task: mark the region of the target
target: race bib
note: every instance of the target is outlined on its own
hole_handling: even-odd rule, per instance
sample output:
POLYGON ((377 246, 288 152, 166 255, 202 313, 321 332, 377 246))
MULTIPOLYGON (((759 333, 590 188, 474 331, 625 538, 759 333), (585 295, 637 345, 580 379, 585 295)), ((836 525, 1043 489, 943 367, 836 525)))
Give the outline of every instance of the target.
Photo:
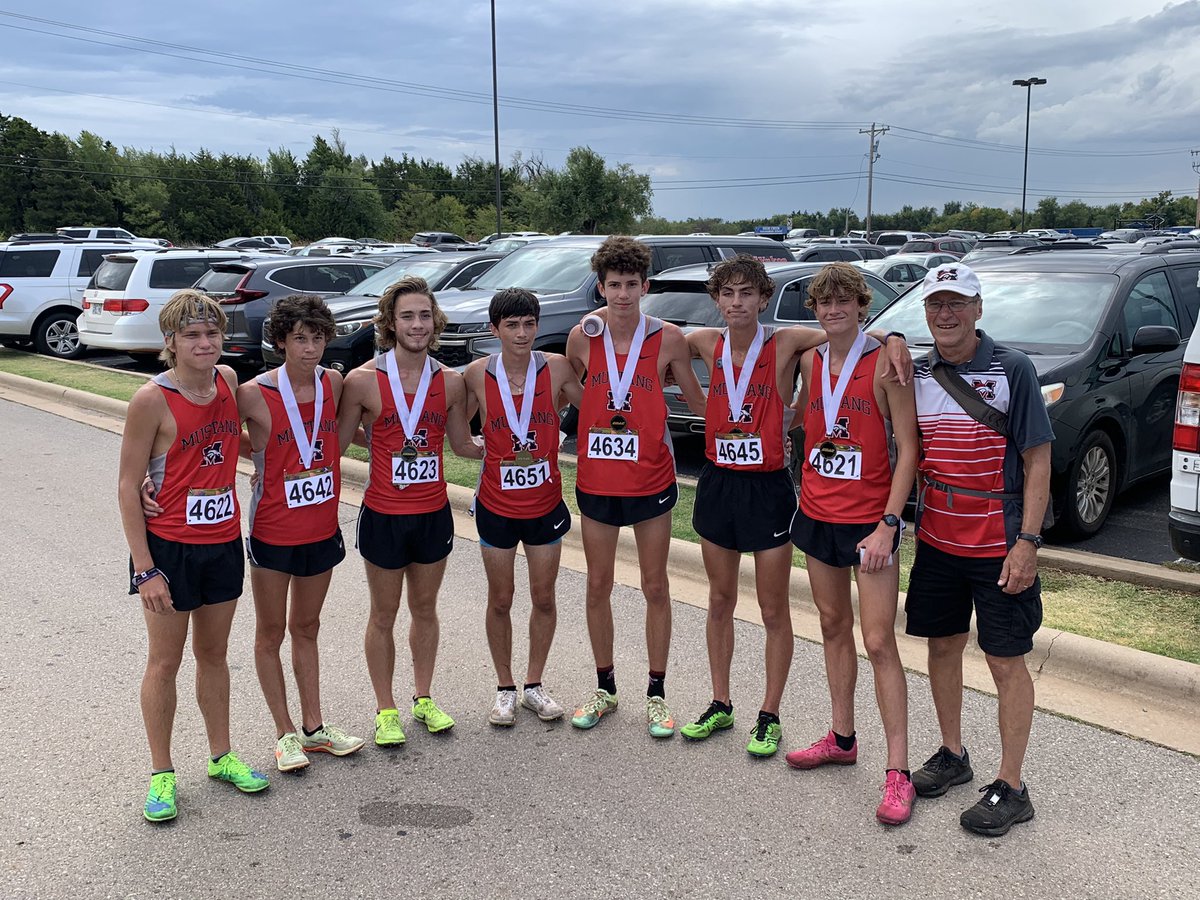
POLYGON ((637 462, 639 457, 639 435, 635 432, 616 432, 605 429, 591 429, 588 438, 588 458, 598 459, 637 462))
POLYGON ((762 440, 759 434, 716 434, 715 440, 716 461, 720 464, 730 466, 749 466, 758 465, 763 462, 762 440))
POLYGON ((437 483, 440 479, 440 457, 432 451, 423 451, 407 457, 400 450, 392 454, 392 480, 394 484, 402 486, 426 483, 437 483))
POLYGON ((500 482, 502 490, 518 490, 538 488, 550 480, 550 465, 548 460, 541 460, 529 465, 522 465, 514 463, 500 463, 500 482))
POLYGON ((234 491, 232 486, 214 489, 189 489, 186 507, 186 525, 199 527, 216 525, 232 519, 234 515, 234 491))
POLYGON ((819 447, 814 447, 809 456, 808 461, 810 465, 816 472, 824 477, 845 480, 857 480, 861 479, 862 459, 861 447, 853 446, 836 445, 835 452, 829 456, 822 454, 819 447))
POLYGON ((284 480, 286 501, 288 508, 297 508, 318 505, 334 498, 333 472, 329 466, 285 475, 284 480))

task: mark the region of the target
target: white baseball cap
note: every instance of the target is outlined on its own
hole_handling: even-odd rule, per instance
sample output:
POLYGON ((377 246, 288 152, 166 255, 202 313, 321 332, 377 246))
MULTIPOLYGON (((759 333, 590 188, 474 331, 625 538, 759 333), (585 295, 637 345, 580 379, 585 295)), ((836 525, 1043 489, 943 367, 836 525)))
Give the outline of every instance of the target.
POLYGON ((981 295, 981 286, 977 275, 967 266, 960 263, 947 263, 928 270, 922 284, 921 295, 922 301, 934 294, 943 291, 949 291, 971 298, 981 295))

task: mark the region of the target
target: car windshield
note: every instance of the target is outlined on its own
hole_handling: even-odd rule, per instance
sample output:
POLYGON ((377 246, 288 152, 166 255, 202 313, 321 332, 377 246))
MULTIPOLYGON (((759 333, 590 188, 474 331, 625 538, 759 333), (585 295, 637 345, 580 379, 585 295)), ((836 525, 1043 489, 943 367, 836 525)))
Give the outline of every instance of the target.
POLYGON ((411 275, 419 276, 429 281, 434 279, 454 264, 455 260, 437 261, 429 261, 423 255, 413 258, 400 260, 376 272, 355 286, 352 294, 379 298, 387 288, 401 278, 411 275), (418 266, 425 266, 420 271, 416 270, 418 266))
MULTIPOLYGON (((999 272, 976 271, 982 284, 983 314, 978 324, 996 341, 1035 354, 1060 354, 1080 351, 1090 342, 1118 283, 1117 276, 1106 274, 999 272)), ((871 329, 901 332, 913 346, 933 346, 918 284, 870 322, 871 329)))
POLYGON ((473 288, 483 290, 498 290, 510 287, 522 287, 536 294, 551 294, 564 293, 580 287, 591 273, 591 259, 596 249, 590 246, 554 247, 531 244, 512 253, 475 281, 473 288))
POLYGON ((701 284, 656 283, 652 282, 650 291, 641 301, 640 308, 643 313, 680 325, 724 327, 725 323, 716 305, 701 284))

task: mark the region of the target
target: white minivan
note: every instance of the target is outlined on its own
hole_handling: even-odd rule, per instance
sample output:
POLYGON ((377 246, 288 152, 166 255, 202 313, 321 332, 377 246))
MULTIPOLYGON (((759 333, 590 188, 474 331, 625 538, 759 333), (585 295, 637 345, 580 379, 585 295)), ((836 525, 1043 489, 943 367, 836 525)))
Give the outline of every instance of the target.
POLYGON ((79 338, 85 346, 125 352, 136 358, 153 358, 164 348, 158 319, 161 308, 175 291, 190 287, 216 263, 243 259, 248 252, 235 250, 162 249, 158 250, 133 250, 109 254, 95 271, 83 295, 84 310, 78 321, 79 338))
POLYGON ((1186 348, 1177 397, 1173 435, 1172 470, 1170 489, 1170 509, 1168 526, 1172 547, 1183 558, 1200 561, 1200 327, 1193 332, 1186 348))

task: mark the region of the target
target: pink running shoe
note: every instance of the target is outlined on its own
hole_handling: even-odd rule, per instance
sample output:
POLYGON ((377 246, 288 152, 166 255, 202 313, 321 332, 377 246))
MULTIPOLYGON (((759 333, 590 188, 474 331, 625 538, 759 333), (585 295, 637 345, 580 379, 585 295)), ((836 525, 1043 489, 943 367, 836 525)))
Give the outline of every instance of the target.
POLYGON ((785 758, 788 766, 798 769, 812 769, 826 764, 841 765, 854 765, 857 759, 857 740, 850 750, 843 750, 838 747, 833 731, 831 730, 824 738, 814 743, 809 748, 788 752, 785 758))
POLYGON ((883 797, 876 814, 877 820, 884 825, 902 825, 910 819, 916 792, 911 780, 896 770, 889 770, 883 790, 883 797))

